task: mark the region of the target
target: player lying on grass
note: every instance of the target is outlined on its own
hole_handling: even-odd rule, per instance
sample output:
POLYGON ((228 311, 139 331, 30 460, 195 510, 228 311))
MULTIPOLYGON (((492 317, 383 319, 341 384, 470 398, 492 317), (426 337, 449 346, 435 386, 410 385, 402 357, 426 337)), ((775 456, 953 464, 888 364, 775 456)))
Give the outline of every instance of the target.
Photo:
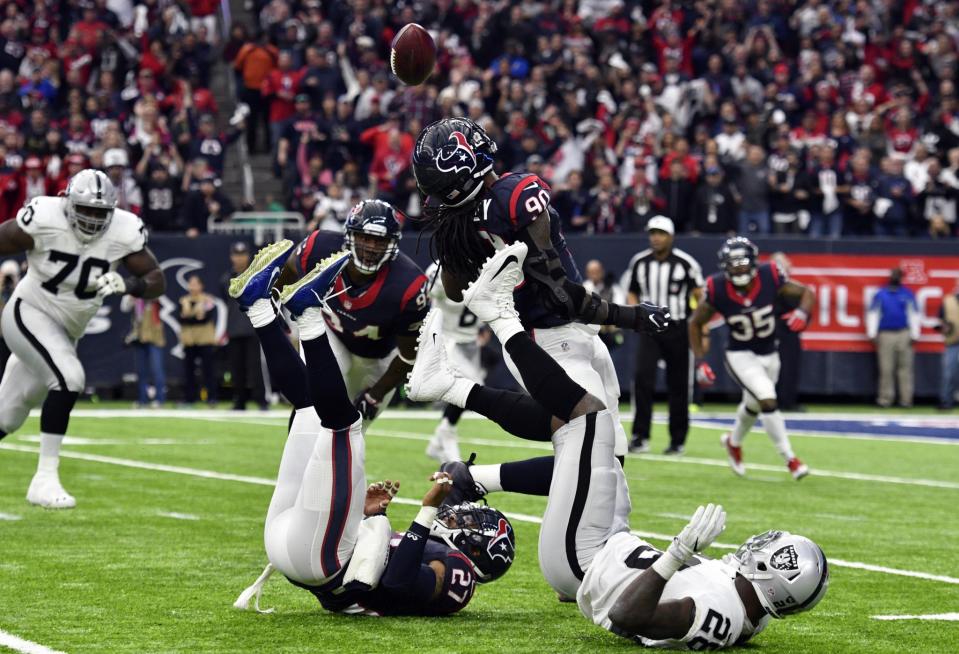
MULTIPOLYGON (((615 434, 610 413, 586 392, 574 411, 562 420, 549 417, 554 453, 548 502, 539 539, 539 564, 549 584, 562 596, 575 598, 584 615, 602 627, 645 645, 703 650, 741 644, 767 626, 770 616, 779 618, 813 608, 823 597, 828 584, 828 567, 821 549, 809 539, 776 530, 752 537, 735 553, 714 561, 700 555, 724 529, 725 512, 712 504, 699 508, 691 520, 664 552, 631 534, 619 518, 617 462, 614 453, 615 434)), ((493 256, 465 295, 466 305, 504 341, 523 333, 513 306, 513 288, 521 281, 526 245, 516 243, 493 256)), ((457 378, 446 362, 440 317, 428 315, 419 342, 419 350, 408 389, 421 400, 481 395, 476 385, 457 378)), ((551 395, 558 386, 573 383, 559 371, 546 386, 534 386, 533 398, 513 398, 513 409, 545 419, 551 395)), ((518 368, 525 379, 538 377, 539 372, 521 361, 518 368)))
POLYGON ((272 382, 295 407, 265 525, 264 539, 270 567, 240 600, 247 601, 262 588, 271 568, 279 571, 295 585, 314 594, 328 611, 377 615, 435 615, 455 613, 468 604, 477 582, 493 580, 505 573, 512 561, 514 543, 511 525, 500 513, 486 506, 468 505, 438 509, 451 488, 447 474, 437 474, 415 520, 404 534, 394 534, 384 513, 398 486, 390 481, 367 488, 364 470, 365 449, 361 416, 350 399, 328 338, 321 304, 328 298, 350 255, 338 252, 281 293, 280 301, 297 320, 306 366, 293 348, 270 301, 273 280, 294 248, 291 241, 283 241, 262 249, 245 272, 231 282, 230 292, 251 320, 265 353, 272 382))

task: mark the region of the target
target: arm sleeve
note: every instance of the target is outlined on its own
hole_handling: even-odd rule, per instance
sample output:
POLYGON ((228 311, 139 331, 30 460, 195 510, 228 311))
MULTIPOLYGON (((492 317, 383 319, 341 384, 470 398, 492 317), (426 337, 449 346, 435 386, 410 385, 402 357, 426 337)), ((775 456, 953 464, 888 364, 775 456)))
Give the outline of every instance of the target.
POLYGON ((414 336, 418 334, 420 324, 430 310, 429 287, 427 276, 420 274, 407 288, 402 299, 400 313, 395 323, 397 336, 414 336))
POLYGON ((426 543, 429 535, 429 529, 417 523, 413 522, 393 552, 380 583, 383 587, 392 592, 404 594, 407 599, 417 603, 426 603, 432 598, 436 583, 436 575, 432 568, 422 562, 426 543))

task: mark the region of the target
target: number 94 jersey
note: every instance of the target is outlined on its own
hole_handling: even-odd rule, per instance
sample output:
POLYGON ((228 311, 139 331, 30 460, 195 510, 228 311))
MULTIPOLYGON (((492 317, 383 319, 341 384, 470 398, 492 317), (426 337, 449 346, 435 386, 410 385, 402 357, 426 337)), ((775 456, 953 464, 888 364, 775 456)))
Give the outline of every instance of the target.
POLYGON ((590 564, 577 595, 577 603, 582 613, 597 625, 648 647, 696 650, 712 650, 742 644, 765 627, 769 620, 769 615, 754 627, 747 620, 744 607, 735 586, 736 571, 719 560, 713 560, 696 556, 667 582, 660 601, 678 600, 688 597, 696 604, 691 628, 681 639, 653 640, 618 630, 611 623, 608 614, 626 588, 661 556, 662 552, 647 542, 627 532, 620 532, 611 538, 590 564))
POLYGON ((787 276, 776 264, 759 264, 753 286, 747 294, 742 294, 720 272, 707 278, 705 299, 717 312, 723 316, 729 328, 729 337, 726 350, 748 350, 760 355, 770 354, 776 351, 777 345, 775 335, 776 321, 775 304, 779 291, 788 280, 787 276))
POLYGON ((42 311, 67 331, 71 338, 77 340, 82 336, 87 324, 103 303, 96 291, 96 281, 99 276, 117 269, 119 262, 128 255, 142 250, 146 243, 146 233, 142 221, 135 214, 119 209, 115 210, 109 227, 100 237, 89 243, 83 243, 76 236, 65 215, 62 197, 42 196, 33 199, 19 211, 16 217, 17 225, 33 238, 34 246, 27 254, 28 272, 15 291, 14 296, 42 311))

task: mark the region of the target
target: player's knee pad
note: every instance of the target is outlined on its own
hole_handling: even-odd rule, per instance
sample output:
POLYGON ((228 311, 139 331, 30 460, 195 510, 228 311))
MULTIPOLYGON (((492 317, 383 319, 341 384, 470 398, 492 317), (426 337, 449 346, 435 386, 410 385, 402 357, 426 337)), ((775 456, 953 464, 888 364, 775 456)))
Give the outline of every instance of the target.
POLYGON ((765 399, 759 401, 760 408, 763 413, 770 413, 774 412, 778 410, 778 403, 776 399, 765 399))
POLYGON ((748 395, 741 404, 742 409, 747 413, 755 417, 761 412, 761 404, 754 398, 748 395))

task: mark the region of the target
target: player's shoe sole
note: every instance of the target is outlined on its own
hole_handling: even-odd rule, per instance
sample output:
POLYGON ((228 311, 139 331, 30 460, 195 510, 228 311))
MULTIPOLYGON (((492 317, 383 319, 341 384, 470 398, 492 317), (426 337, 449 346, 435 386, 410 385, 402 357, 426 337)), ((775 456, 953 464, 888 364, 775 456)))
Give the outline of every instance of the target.
POLYGON ((448 473, 453 478, 453 489, 444 501, 443 505, 455 506, 467 502, 476 502, 482 499, 486 493, 482 491, 473 478, 469 468, 475 458, 474 452, 468 462, 458 461, 449 461, 440 465, 440 471, 448 473))
POLYGON ((463 295, 465 305, 481 320, 489 324, 501 318, 519 319, 513 301, 513 293, 517 285, 523 281, 522 268, 529 248, 522 242, 517 242, 498 251, 485 262, 477 279, 469 285, 463 295))
POLYGON ((269 298, 275 283, 279 277, 286 262, 295 247, 294 243, 287 238, 264 247, 259 250, 246 270, 230 281, 228 292, 230 296, 234 298, 242 308, 246 309, 259 299, 269 298))
POLYGON ((441 399, 453 385, 457 378, 448 364, 444 338, 442 332, 442 314, 439 308, 434 308, 428 314, 420 328, 416 358, 409 374, 406 387, 408 398, 416 402, 433 402, 441 399))
POLYGON ((726 452, 730 467, 735 474, 739 476, 744 476, 747 471, 741 457, 741 449, 730 444, 730 434, 727 432, 721 436, 721 442, 726 452))
POLYGON ((337 277, 350 260, 350 254, 347 250, 333 254, 316 264, 313 269, 296 282, 285 287, 281 293, 279 299, 280 303, 286 307, 295 318, 299 316, 307 309, 313 307, 322 307, 331 296, 333 287, 337 277))
POLYGON ((76 500, 62 487, 56 474, 50 475, 37 472, 33 478, 27 492, 26 499, 31 504, 50 509, 69 509, 76 507, 76 500))

